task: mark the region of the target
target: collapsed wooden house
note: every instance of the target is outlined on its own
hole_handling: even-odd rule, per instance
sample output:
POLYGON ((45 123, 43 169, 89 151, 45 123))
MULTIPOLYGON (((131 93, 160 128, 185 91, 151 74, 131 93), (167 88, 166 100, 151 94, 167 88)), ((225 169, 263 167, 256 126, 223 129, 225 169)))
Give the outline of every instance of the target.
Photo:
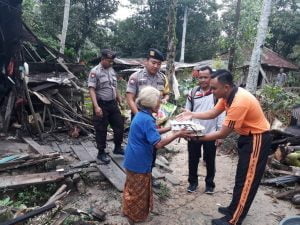
POLYGON ((12 2, 1 3, 0 12, 8 18, 15 16, 14 18, 9 20, 5 23, 1 19, 1 29, 5 35, 3 37, 1 41, 1 68, 0 105, 1 107, 0 120, 1 133, 7 133, 11 125, 20 128, 23 132, 31 134, 38 133, 41 139, 43 131, 53 131, 59 127, 58 123, 63 122, 71 129, 76 124, 83 133, 89 133, 93 130, 90 119, 84 116, 83 111, 83 98, 85 90, 79 86, 80 84, 76 76, 85 72, 85 66, 77 63, 72 63, 71 60, 54 49, 44 44, 39 38, 35 36, 27 26, 22 22, 20 14, 21 11, 20 2, 16 5, 12 2), (15 31, 11 35, 10 28, 15 31))

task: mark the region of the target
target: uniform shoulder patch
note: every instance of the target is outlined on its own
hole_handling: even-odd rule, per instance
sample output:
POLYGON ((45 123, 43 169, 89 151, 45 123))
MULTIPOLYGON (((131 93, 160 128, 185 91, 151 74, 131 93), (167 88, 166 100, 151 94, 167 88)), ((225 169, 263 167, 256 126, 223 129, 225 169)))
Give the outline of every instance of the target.
POLYGON ((135 84, 136 80, 133 78, 132 77, 129 81, 130 84, 135 84))

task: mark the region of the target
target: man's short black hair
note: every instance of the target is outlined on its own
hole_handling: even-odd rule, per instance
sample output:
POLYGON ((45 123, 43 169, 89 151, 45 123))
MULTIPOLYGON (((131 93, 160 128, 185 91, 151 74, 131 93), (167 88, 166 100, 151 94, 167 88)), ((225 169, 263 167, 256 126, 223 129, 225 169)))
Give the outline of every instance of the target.
POLYGON ((207 66, 204 66, 200 68, 199 71, 202 71, 209 70, 209 72, 211 75, 213 71, 212 71, 211 67, 207 66))
POLYGON ((233 81, 233 77, 231 73, 227 70, 223 69, 222 69, 215 71, 212 75, 212 79, 217 78, 217 79, 220 83, 227 84, 231 86, 235 85, 234 84, 233 81))
POLYGON ((116 53, 113 51, 109 49, 103 49, 101 52, 101 59, 114 59, 116 57, 116 53))

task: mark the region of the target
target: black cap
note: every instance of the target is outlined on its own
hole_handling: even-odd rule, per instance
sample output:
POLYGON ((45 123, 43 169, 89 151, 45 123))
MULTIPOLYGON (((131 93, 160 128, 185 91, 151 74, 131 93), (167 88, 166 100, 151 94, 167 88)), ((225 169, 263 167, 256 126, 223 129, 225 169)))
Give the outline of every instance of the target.
POLYGON ((152 48, 150 48, 148 52, 148 58, 152 58, 162 61, 164 61, 164 57, 163 53, 156 49, 152 48))
POLYGON ((103 49, 101 52, 101 58, 110 59, 114 59, 116 57, 116 53, 113 51, 109 49, 103 49))

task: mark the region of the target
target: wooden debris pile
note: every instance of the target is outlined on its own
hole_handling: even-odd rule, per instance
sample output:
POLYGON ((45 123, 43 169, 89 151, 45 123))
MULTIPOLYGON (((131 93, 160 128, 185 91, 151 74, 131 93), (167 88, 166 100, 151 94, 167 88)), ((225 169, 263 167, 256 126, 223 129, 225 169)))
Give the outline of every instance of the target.
POLYGON ((300 142, 300 136, 296 136, 292 134, 283 131, 273 130, 272 133, 274 137, 272 144, 273 154, 269 156, 269 160, 267 166, 265 177, 267 177, 262 182, 262 184, 267 185, 271 185, 280 188, 278 193, 274 195, 275 198, 289 200, 298 207, 300 207, 300 142))
POLYGON ((92 207, 90 211, 68 208, 64 208, 62 203, 71 191, 75 192, 78 191, 83 194, 85 193, 85 186, 86 180, 97 182, 106 180, 103 173, 107 176, 111 176, 113 180, 113 184, 119 183, 118 187, 122 190, 125 179, 125 173, 115 164, 111 163, 110 167, 95 164, 95 156, 91 157, 89 153, 94 151, 93 143, 84 141, 80 144, 74 144, 70 146, 70 152, 55 151, 50 145, 40 145, 29 137, 24 137, 23 140, 4 140, 3 137, 0 141, 0 194, 0 225, 9 225, 30 220, 29 224, 47 224, 51 221, 55 224, 62 224, 68 217, 73 216, 85 217, 84 221, 90 221, 90 224, 95 224, 95 221, 104 221, 106 214, 100 208, 92 207), (36 202, 34 195, 42 195, 38 192, 47 192, 50 186, 52 191, 44 194, 50 197, 46 199, 40 199, 36 202), (122 179, 115 176, 114 170, 118 170, 122 172, 119 176, 123 176, 122 179), (20 196, 20 192, 23 199, 22 204, 16 203, 20 196), (113 165, 118 168, 112 169, 113 165))
POLYGON ((85 115, 84 98, 84 94, 88 91, 82 86, 85 86, 84 82, 79 81, 78 77, 86 74, 85 65, 78 63, 71 63, 71 60, 54 49, 46 45, 37 37, 32 32, 24 23, 20 22, 21 33, 23 38, 18 40, 20 45, 13 47, 18 50, 11 56, 7 56, 7 61, 5 65, 1 64, 0 79, 1 83, 0 88, 0 136, 9 135, 9 131, 17 129, 19 133, 26 134, 32 136, 36 134, 42 139, 44 133, 50 133, 65 130, 71 137, 78 137, 80 133, 89 134, 93 134, 93 128, 91 119, 85 115))

